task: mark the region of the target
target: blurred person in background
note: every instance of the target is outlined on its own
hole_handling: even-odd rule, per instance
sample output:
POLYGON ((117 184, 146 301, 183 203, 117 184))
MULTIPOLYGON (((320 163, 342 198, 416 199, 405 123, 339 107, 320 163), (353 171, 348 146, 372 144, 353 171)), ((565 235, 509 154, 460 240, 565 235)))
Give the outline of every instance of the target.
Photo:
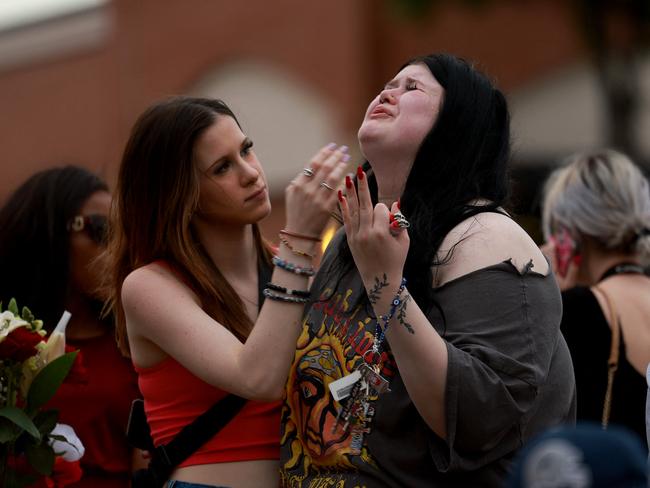
POLYGON ((179 96, 153 105, 140 116, 125 148, 119 174, 109 248, 111 259, 112 289, 111 304, 116 315, 120 345, 131 357, 138 373, 146 414, 156 448, 171 442, 183 427, 194 422, 199 415, 233 395, 247 399, 236 415, 198 449, 156 481, 171 486, 278 487, 280 400, 295 346, 319 238, 336 204, 335 189, 343 175, 348 149, 331 144, 323 148, 286 189, 286 222, 277 253, 263 240, 257 223, 271 212, 266 176, 253 148, 253 140, 244 134, 233 112, 220 100, 179 96))
POLYGON ((449 55, 434 54, 409 60, 369 105, 358 134, 361 149, 369 164, 357 169, 356 182, 346 177, 346 195, 338 193, 345 225, 329 246, 311 290, 315 300, 307 310, 287 388, 282 420, 282 484, 288 487, 333 486, 449 487, 500 487, 516 450, 530 437, 549 426, 574 420, 575 392, 570 356, 559 330, 562 300, 549 266, 536 244, 503 208, 509 194, 507 172, 510 155, 510 124, 507 103, 502 93, 468 63, 449 55))
POLYGON ((545 185, 542 212, 543 230, 547 243, 543 248, 551 260, 563 298, 562 331, 570 348, 576 377, 578 420, 623 424, 645 439, 646 370, 650 361, 650 278, 643 273, 650 259, 650 196, 648 182, 639 169, 624 155, 611 150, 576 153, 565 166, 554 171, 545 185))
POLYGON ((107 186, 97 175, 79 167, 67 166, 42 171, 32 176, 13 193, 0 211, 0 267, 5 277, 0 283, 0 299, 5 304, 14 296, 19 305, 29 307, 36 316, 44 320, 44 325, 51 333, 65 309, 72 314, 65 333, 67 345, 80 351, 83 377, 71 378, 62 385, 48 406, 60 410, 59 422, 71 425, 85 446, 85 453, 81 460, 83 478, 74 487, 128 487, 134 453, 129 446, 125 436, 125 429, 131 401, 139 396, 135 372, 129 361, 122 356, 118 349, 111 320, 100 318, 103 296, 100 290, 101 276, 101 253, 105 250, 107 219, 112 199, 107 186))
POLYGON ((504 488, 648 488, 648 467, 645 449, 636 435, 627 429, 615 426, 604 431, 600 425, 590 422, 582 422, 575 426, 565 426, 552 428, 531 440, 521 451, 515 460, 512 471, 504 488))

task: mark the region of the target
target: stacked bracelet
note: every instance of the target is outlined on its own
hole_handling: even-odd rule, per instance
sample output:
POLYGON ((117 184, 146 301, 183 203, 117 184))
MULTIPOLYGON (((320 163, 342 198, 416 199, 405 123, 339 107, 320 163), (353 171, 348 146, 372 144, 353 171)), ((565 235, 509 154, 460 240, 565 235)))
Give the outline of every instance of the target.
POLYGON ((288 289, 282 286, 270 282, 266 284, 266 288, 272 290, 280 292, 289 295, 291 295, 303 298, 310 298, 310 292, 306 290, 294 290, 288 289))
POLYGON ((383 341, 390 322, 396 311, 403 303, 401 295, 405 288, 407 282, 406 278, 402 278, 399 289, 391 302, 389 311, 387 315, 379 315, 379 319, 376 323, 375 338, 375 348, 378 350, 383 341), (380 319, 382 322, 382 327, 378 324, 380 319))
POLYGON ((290 295, 286 295, 278 293, 272 292, 269 288, 265 288, 263 291, 264 296, 268 298, 273 300, 280 301, 295 303, 303 304, 308 302, 308 298, 290 295))
POLYGON ((314 268, 310 266, 306 267, 299 266, 293 263, 283 260, 275 255, 272 259, 272 263, 276 266, 286 271, 294 273, 299 275, 306 276, 314 276, 315 272, 314 268))
POLYGON ((292 253, 296 255, 310 258, 314 258, 314 254, 294 248, 288 239, 281 232, 279 235, 279 239, 292 253))
POLYGON ((316 242, 320 242, 323 240, 319 237, 310 236, 293 232, 283 229, 278 232, 281 234, 297 238, 311 241, 316 242))

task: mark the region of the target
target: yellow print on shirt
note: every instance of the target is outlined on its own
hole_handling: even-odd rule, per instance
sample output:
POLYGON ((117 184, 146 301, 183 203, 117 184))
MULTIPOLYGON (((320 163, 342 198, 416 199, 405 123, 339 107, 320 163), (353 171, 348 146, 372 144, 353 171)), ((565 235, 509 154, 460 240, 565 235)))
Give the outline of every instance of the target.
MULTIPOLYGON (((339 426, 334 430, 339 404, 332 397, 329 390, 330 383, 353 372, 360 362, 363 355, 373 344, 372 321, 362 305, 350 310, 349 300, 353 290, 346 290, 344 294, 337 294, 325 301, 317 301, 304 319, 302 332, 299 338, 293 366, 288 379, 286 396, 282 414, 284 430, 281 442, 285 449, 290 446, 290 457, 283 466, 283 486, 294 486, 316 488, 346 486, 341 481, 340 472, 357 471, 350 459, 352 435, 339 426), (303 481, 316 473, 318 477, 303 485, 303 481)), ((396 368, 391 356, 384 353, 384 376, 390 378, 394 376, 396 368)), ((360 461, 374 466, 374 462, 364 445, 360 455, 360 461)), ((331 290, 324 290, 323 297, 331 295, 331 290)))

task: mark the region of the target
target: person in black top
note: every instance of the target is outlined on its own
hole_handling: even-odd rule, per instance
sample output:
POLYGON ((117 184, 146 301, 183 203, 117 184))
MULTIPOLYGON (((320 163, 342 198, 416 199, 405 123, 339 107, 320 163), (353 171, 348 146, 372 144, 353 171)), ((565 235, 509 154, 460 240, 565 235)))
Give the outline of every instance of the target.
POLYGON ((648 182, 637 168, 626 156, 611 150, 574 155, 567 166, 554 171, 546 185, 543 207, 543 225, 548 244, 544 247, 552 262, 563 296, 564 313, 561 327, 571 351, 576 376, 578 420, 593 420, 603 424, 616 423, 629 427, 645 439, 645 404, 646 390, 645 373, 650 361, 650 278, 643 273, 650 256, 650 198, 648 182))

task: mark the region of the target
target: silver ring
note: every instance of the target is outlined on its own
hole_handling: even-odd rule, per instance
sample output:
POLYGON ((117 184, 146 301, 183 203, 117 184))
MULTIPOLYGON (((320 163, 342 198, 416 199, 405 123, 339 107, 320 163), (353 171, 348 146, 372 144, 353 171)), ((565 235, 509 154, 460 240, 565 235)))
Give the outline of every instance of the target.
POLYGON ((314 175, 314 171, 311 168, 305 167, 302 172, 304 172, 302 173, 308 177, 312 177, 314 175))
POLYGON ((324 181, 322 181, 319 185, 331 191, 335 191, 335 189, 329 185, 324 181))
POLYGON ((399 210, 393 214, 395 220, 400 228, 409 228, 410 224, 404 215, 399 210))

